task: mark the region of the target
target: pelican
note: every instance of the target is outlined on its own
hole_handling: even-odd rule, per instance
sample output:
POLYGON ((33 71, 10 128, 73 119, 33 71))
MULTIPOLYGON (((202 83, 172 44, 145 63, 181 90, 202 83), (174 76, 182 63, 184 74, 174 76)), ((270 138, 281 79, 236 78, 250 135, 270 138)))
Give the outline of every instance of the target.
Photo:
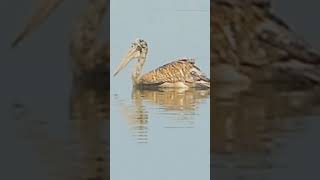
POLYGON ((182 58, 162 66, 145 74, 141 75, 142 68, 145 62, 148 51, 148 46, 146 41, 138 38, 132 44, 125 57, 121 61, 113 75, 115 76, 132 60, 137 58, 138 62, 135 66, 132 75, 133 86, 136 88, 195 88, 206 89, 210 88, 210 79, 206 77, 196 65, 193 59, 186 58, 182 58))
POLYGON ((216 1, 212 1, 212 12, 217 12, 211 14, 211 42, 218 45, 211 47, 211 69, 215 78, 215 82, 225 84, 238 84, 249 87, 254 84, 261 83, 285 84, 294 89, 299 88, 312 88, 320 85, 320 52, 314 48, 291 28, 279 17, 274 14, 271 7, 271 0, 252 0, 244 2, 237 0, 220 0, 216 1), (240 21, 238 15, 242 17, 240 21), (233 15, 237 12, 237 16, 233 15))

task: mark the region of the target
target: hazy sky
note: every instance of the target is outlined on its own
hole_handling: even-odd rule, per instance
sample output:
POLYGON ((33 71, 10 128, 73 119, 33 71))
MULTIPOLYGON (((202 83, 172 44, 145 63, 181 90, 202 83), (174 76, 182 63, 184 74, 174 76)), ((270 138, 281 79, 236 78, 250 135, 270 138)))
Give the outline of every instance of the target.
MULTIPOLYGON (((181 57, 186 57, 195 58, 196 62, 203 71, 209 76, 210 69, 209 65, 210 57, 210 31, 209 0, 166 0, 162 1, 138 0, 134 1, 128 0, 111 0, 111 45, 110 49, 111 55, 111 73, 113 73, 116 67, 130 46, 132 41, 139 37, 147 41, 149 48, 149 53, 144 67, 142 72, 147 72, 160 66, 172 61, 176 58, 181 57)), ((131 79, 132 65, 137 61, 132 61, 128 67, 121 72, 115 77, 111 77, 111 86, 120 81, 124 83, 118 84, 113 88, 131 88, 131 79)))
MULTIPOLYGON (((203 104, 199 105, 198 109, 192 117, 195 123, 196 128, 164 128, 169 117, 186 117, 182 111, 178 112, 165 111, 167 115, 162 114, 163 107, 158 104, 144 102, 145 110, 148 114, 148 127, 150 142, 145 145, 132 142, 130 132, 125 124, 124 111, 119 110, 119 104, 131 104, 131 91, 132 87, 131 76, 133 65, 137 61, 133 61, 115 77, 111 76, 110 110, 111 146, 111 179, 119 180, 123 179, 160 180, 176 180, 180 179, 191 180, 198 179, 209 180, 210 141, 209 136, 210 127, 209 122, 210 112, 209 99, 203 104), (114 99, 117 92, 120 102, 114 99)), ((113 73, 116 67, 131 45, 132 41, 139 37, 147 41, 149 48, 149 53, 143 69, 144 73, 170 62, 179 57, 186 57, 195 58, 199 67, 209 76, 210 68, 210 23, 209 0, 165 0, 161 1, 149 0, 111 0, 111 45, 110 49, 111 55, 111 73, 113 73)))

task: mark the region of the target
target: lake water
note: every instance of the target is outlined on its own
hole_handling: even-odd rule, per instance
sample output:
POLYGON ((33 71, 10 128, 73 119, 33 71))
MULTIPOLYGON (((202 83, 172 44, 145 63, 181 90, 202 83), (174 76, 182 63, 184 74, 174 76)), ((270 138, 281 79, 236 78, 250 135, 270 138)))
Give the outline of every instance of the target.
MULTIPOLYGON (((111 76, 110 84, 110 176, 112 180, 134 179, 145 180, 192 180, 197 179, 210 180, 210 92, 190 90, 143 91, 133 90, 131 78, 132 67, 137 61, 133 61, 115 77, 111 76)), ((196 59, 196 63, 205 74, 210 77, 210 12, 209 0, 175 0, 156 1, 142 0, 135 1, 125 0, 112 0, 110 10, 111 19, 110 39, 110 69, 112 74, 133 41, 137 38, 143 38, 148 44, 149 53, 142 71, 144 73, 170 62, 180 57, 187 57, 196 59)))
MULTIPOLYGON (((3 169, 0 175, 1 179, 46 179, 51 180, 108 179, 109 171, 108 159, 109 155, 109 94, 113 114, 115 118, 111 123, 115 139, 111 142, 118 151, 111 151, 113 164, 120 167, 121 172, 113 171, 120 177, 127 175, 152 179, 157 176, 169 179, 177 176, 191 178, 193 174, 205 173, 193 179, 207 179, 207 173, 195 165, 208 163, 208 152, 202 152, 208 149, 208 127, 209 99, 215 100, 211 107, 211 179, 302 179, 318 176, 318 168, 320 144, 318 140, 320 130, 318 95, 308 91, 277 91, 270 85, 263 85, 241 92, 232 86, 218 85, 217 95, 211 97, 205 92, 132 92, 130 75, 131 67, 111 80, 115 88, 109 93, 107 85, 100 87, 84 84, 78 87, 71 84, 71 71, 68 45, 71 23, 85 7, 86 0, 81 0, 82 7, 77 8, 73 1, 68 1, 35 33, 16 49, 9 48, 11 42, 24 25, 35 6, 27 1, 5 0, 2 5, 4 9, 0 17, 6 24, 2 29, 0 46, 1 54, 0 78, 4 85, 1 88, 0 117, 3 123, 1 129, 3 144, 0 155, 3 169)), ((144 70, 152 70, 176 57, 188 56, 200 59, 199 63, 204 72, 208 73, 210 68, 207 64, 208 54, 198 53, 198 49, 208 52, 209 45, 203 45, 209 38, 201 36, 207 32, 202 26, 190 25, 185 18, 179 31, 171 27, 176 21, 170 14, 159 16, 152 12, 163 12, 163 6, 185 4, 189 10, 170 8, 179 18, 191 13, 194 18, 204 19, 208 17, 202 9, 208 5, 195 6, 188 1, 178 2, 149 1, 145 2, 161 8, 144 10, 140 15, 148 14, 149 24, 156 22, 161 32, 150 31, 147 25, 140 29, 133 25, 119 30, 119 35, 112 40, 117 44, 113 48, 111 72, 136 35, 150 41, 150 54, 144 70), (185 29, 198 33, 191 39, 180 29, 185 29), (173 39, 167 32, 173 32, 180 41, 173 39), (161 21, 172 19, 170 24, 161 21), (163 41, 168 42, 165 47, 163 41)), ((319 32, 314 22, 305 19, 312 19, 319 12, 315 4, 296 0, 288 9, 287 1, 275 1, 278 5, 277 11, 282 13, 304 35, 316 45, 320 42, 315 36, 319 32), (304 4, 316 8, 305 13, 295 13, 305 8, 304 4)), ((125 20, 112 23, 127 26, 125 19, 131 18, 131 14, 139 13, 131 6, 127 6, 117 15, 125 20)))
POLYGON ((210 93, 208 90, 200 91, 178 91, 174 90, 162 91, 145 91, 135 90, 131 93, 127 94, 120 93, 128 91, 111 91, 111 96, 110 100, 111 106, 111 143, 110 166, 111 178, 115 180, 119 179, 149 179, 160 180, 165 179, 169 180, 182 179, 191 180, 200 178, 203 179, 209 179, 209 169, 210 163, 209 159, 210 149, 209 139, 210 133, 210 120, 203 115, 209 115, 210 97, 210 93))
POLYGON ((273 84, 260 84, 248 89, 240 87, 216 84, 215 89, 215 94, 216 98, 213 104, 211 114, 214 120, 211 123, 211 150, 212 154, 211 159, 211 179, 229 179, 233 180, 240 179, 263 179, 267 180, 276 179, 301 179, 305 177, 318 177, 317 163, 320 161, 318 154, 320 146, 317 140, 319 134, 320 120, 320 97, 318 93, 319 89, 300 91, 286 90, 286 87, 277 87, 273 84))
MULTIPOLYGON (((44 179, 49 180, 64 179, 68 180, 91 179, 107 179, 109 175, 109 120, 109 106, 108 73, 100 74, 100 83, 92 84, 81 83, 77 86, 72 83, 72 60, 69 53, 69 48, 71 28, 75 26, 75 21, 86 9, 88 0, 79 0, 75 5, 73 1, 65 1, 50 18, 14 49, 10 47, 11 43, 22 30, 33 13, 38 4, 34 3, 18 1, 2 1, 1 20, 6 22, 0 35, 2 40, 0 43, 1 53, 0 79, 3 84, 1 88, 0 118, 3 123, 1 127, 2 139, 5 144, 0 151, 2 169, 0 179, 44 179)), ((105 40, 106 35, 102 35, 101 40, 105 40)), ((108 17, 104 24, 108 24, 108 17)), ((110 28, 101 28, 105 30, 110 28)))
MULTIPOLYGON (((241 86, 218 84, 214 88, 214 100, 211 107, 211 179, 248 180, 262 180, 303 179, 313 177, 316 179, 319 177, 318 169, 320 144, 318 140, 320 124, 320 104, 319 89, 309 90, 292 90, 292 88, 278 87, 273 84, 260 84, 250 88, 241 86)), ((288 7, 288 1, 272 1, 274 13, 281 17, 296 32, 306 39, 310 44, 319 50, 319 25, 314 24, 314 22, 310 20, 320 15, 315 10, 318 4, 312 3, 307 3, 297 0, 293 0, 288 7)))

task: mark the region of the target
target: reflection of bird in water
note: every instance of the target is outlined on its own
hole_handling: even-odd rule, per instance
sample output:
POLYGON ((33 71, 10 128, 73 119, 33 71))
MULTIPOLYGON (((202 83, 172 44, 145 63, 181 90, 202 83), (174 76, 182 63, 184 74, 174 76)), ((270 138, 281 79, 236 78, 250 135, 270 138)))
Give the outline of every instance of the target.
POLYGON ((133 104, 128 105, 126 100, 120 99, 120 97, 116 94, 114 95, 114 99, 119 105, 120 109, 119 109, 121 114, 122 114, 126 121, 129 126, 132 136, 134 136, 136 141, 139 143, 148 143, 148 132, 149 128, 148 126, 149 120, 148 122, 149 115, 148 117, 148 112, 143 104, 140 96, 135 96, 137 95, 133 94, 133 99, 137 99, 138 100, 133 100, 133 104))
POLYGON ((108 143, 109 139, 107 135, 109 128, 109 110, 108 106, 109 102, 109 94, 105 87, 98 87, 92 88, 92 86, 87 87, 83 86, 78 86, 72 93, 70 111, 72 126, 72 133, 73 137, 72 142, 74 147, 73 158, 73 163, 77 163, 75 171, 83 177, 91 177, 92 179, 100 177, 104 180, 105 174, 109 175, 108 153, 109 149, 108 143), (81 174, 80 174, 79 169, 81 169, 81 174))
MULTIPOLYGON (((109 176, 108 149, 109 149, 108 136, 109 102, 109 83, 105 83, 109 81, 108 65, 107 58, 108 48, 106 44, 102 44, 99 40, 98 34, 102 27, 108 6, 106 0, 89 0, 85 10, 79 19, 71 33, 70 53, 74 67, 73 72, 77 83, 72 84, 72 89, 70 113, 73 127, 70 131, 74 138, 67 145, 71 147, 72 153, 70 156, 72 160, 68 161, 67 160, 59 162, 61 164, 74 167, 74 171, 70 172, 71 177, 78 179, 104 179, 109 176)), ((16 46, 46 20, 51 13, 64 1, 62 0, 41 0, 41 4, 23 31, 17 37, 11 46, 16 46)), ((67 176, 66 174, 66 179, 74 179, 67 176)), ((62 146, 56 149, 63 149, 62 146)))
POLYGON ((186 89, 174 89, 168 88, 170 89, 154 90, 141 90, 137 89, 133 90, 133 98, 135 101, 139 98, 141 98, 145 101, 150 102, 159 106, 163 107, 165 110, 170 111, 195 111, 196 107, 197 104, 201 103, 201 101, 209 97, 210 93, 209 89, 198 90, 194 89, 184 90, 186 89))
POLYGON ((153 115, 155 115, 164 117, 165 123, 164 128, 193 128, 195 124, 195 118, 198 107, 198 105, 205 101, 205 100, 209 98, 210 94, 210 89, 200 89, 202 90, 191 88, 193 89, 182 89, 166 88, 159 90, 148 90, 134 89, 132 93, 132 97, 134 102, 142 104, 143 101, 146 107, 148 103, 148 105, 154 106, 158 109, 157 113, 153 115))
POLYGON ((200 70, 195 64, 194 60, 192 59, 183 58, 173 62, 169 63, 158 68, 143 75, 141 75, 142 68, 145 62, 148 51, 148 47, 146 42, 142 39, 138 39, 132 43, 132 45, 127 54, 119 65, 114 74, 114 76, 118 74, 132 59, 138 59, 138 64, 136 65, 132 75, 133 85, 139 88, 165 88, 169 87, 188 88, 210 88, 210 81, 200 70))
POLYGON ((132 104, 128 105, 125 100, 120 100, 119 96, 115 96, 115 100, 120 106, 120 111, 124 116, 124 117, 131 128, 133 136, 135 136, 139 144, 140 143, 146 143, 151 140, 149 140, 149 132, 152 127, 150 127, 150 121, 162 119, 162 123, 164 124, 163 128, 193 128, 196 122, 194 122, 197 109, 197 105, 201 103, 210 97, 210 89, 196 90, 198 89, 182 89, 166 88, 159 90, 150 90, 133 89, 132 94, 132 104), (149 116, 151 110, 155 110, 155 108, 157 112, 152 114, 152 116, 149 116), (160 117, 157 119, 154 117, 160 117))
MULTIPOLYGON (((278 155, 285 159, 289 157, 295 148, 287 148, 295 144, 301 144, 297 142, 304 141, 305 134, 303 135, 313 122, 313 118, 317 119, 320 115, 319 95, 318 90, 298 91, 280 91, 271 84, 263 85, 256 85, 249 89, 244 93, 236 93, 226 98, 224 95, 220 98, 219 94, 215 94, 215 100, 211 107, 211 116, 213 120, 210 124, 211 128, 211 144, 212 169, 219 173, 214 175, 214 177, 230 177, 230 171, 235 171, 231 179, 235 179, 241 175, 245 179, 253 179, 257 177, 269 176, 268 172, 272 172, 278 168, 287 167, 291 166, 291 162, 283 161, 279 164, 278 155), (239 173, 245 170, 252 173, 239 173), (311 108, 313 113, 311 114, 311 108)), ((313 144, 317 142, 317 138, 308 140, 313 144)), ((221 89, 230 88, 221 86, 221 89)), ((302 147, 299 151, 304 151, 302 147)), ((306 147, 305 152, 309 151, 306 147)))

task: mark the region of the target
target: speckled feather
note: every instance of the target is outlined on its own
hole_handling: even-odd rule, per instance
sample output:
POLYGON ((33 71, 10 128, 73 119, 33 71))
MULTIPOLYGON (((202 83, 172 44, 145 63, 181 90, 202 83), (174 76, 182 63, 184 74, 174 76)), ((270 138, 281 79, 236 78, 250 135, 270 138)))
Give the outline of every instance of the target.
POLYGON ((195 64, 195 61, 192 59, 183 58, 185 59, 180 59, 164 65, 156 69, 145 74, 141 77, 141 83, 147 85, 168 83, 172 83, 183 82, 183 83, 192 85, 197 83, 197 81, 204 81, 209 83, 211 81, 203 75, 200 70, 195 64))

